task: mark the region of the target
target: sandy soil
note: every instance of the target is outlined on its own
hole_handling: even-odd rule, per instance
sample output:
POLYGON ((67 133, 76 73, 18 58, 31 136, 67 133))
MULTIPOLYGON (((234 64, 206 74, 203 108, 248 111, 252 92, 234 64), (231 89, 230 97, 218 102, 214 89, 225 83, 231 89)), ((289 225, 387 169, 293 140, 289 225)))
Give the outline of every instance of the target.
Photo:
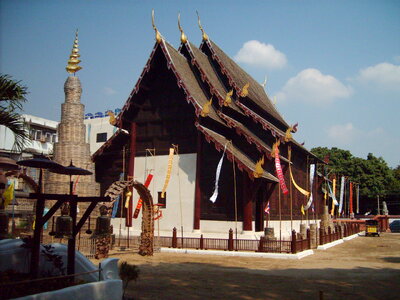
POLYGON ((127 294, 134 299, 320 299, 320 293, 323 292, 323 299, 400 299, 400 234, 392 233, 387 233, 377 237, 359 237, 324 251, 315 249, 315 254, 299 260, 293 260, 192 255, 188 254, 157 253, 152 257, 143 257, 137 254, 128 254, 114 253, 112 256, 139 266, 141 274, 138 281, 129 284, 127 294))

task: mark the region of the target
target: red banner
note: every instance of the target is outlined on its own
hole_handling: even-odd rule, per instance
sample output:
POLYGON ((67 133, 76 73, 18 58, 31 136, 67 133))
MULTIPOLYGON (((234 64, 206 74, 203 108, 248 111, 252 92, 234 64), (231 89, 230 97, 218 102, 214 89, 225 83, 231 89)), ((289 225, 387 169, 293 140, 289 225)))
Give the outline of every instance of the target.
POLYGON ((280 186, 284 195, 288 194, 289 191, 288 190, 286 186, 282 169, 279 156, 279 151, 275 151, 275 160, 276 172, 279 180, 280 186))
MULTIPOLYGON (((140 210, 142 206, 143 200, 140 198, 138 201, 133 217, 134 218, 136 219, 138 217, 140 210)), ((147 189, 152 180, 153 176, 152 174, 149 174, 144 184, 144 185, 147 189)))

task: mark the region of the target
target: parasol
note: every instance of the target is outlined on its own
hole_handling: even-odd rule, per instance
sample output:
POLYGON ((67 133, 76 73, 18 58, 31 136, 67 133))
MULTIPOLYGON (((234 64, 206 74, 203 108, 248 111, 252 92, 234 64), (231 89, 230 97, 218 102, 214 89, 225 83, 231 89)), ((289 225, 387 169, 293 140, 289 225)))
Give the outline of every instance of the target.
POLYGON ((16 163, 16 161, 10 158, 6 157, 0 157, 0 170, 15 170, 19 169, 19 167, 16 163))
POLYGON ((51 160, 44 157, 38 157, 40 158, 35 158, 26 160, 18 161, 17 164, 18 165, 30 167, 43 169, 62 168, 63 166, 51 160))

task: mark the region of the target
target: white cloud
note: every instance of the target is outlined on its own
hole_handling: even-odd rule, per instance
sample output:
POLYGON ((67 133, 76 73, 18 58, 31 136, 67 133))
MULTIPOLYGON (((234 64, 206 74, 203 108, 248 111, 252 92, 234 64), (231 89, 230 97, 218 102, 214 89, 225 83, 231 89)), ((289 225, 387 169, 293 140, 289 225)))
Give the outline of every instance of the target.
POLYGON ((343 145, 347 145, 351 143, 356 138, 361 134, 361 131, 355 128, 352 123, 348 123, 346 124, 340 124, 331 126, 328 130, 328 135, 332 142, 336 144, 343 145))
POLYGON ((400 66, 384 62, 376 65, 365 68, 360 70, 358 75, 356 78, 360 83, 366 84, 385 89, 394 90, 400 90, 400 66))
POLYGON ((322 104, 329 103, 337 99, 344 98, 348 98, 352 93, 352 87, 346 86, 334 77, 330 75, 324 75, 318 69, 310 68, 302 71, 295 76, 289 79, 280 92, 276 94, 278 102, 285 101, 301 101, 316 104, 322 104))
POLYGON ((104 87, 104 88, 103 90, 106 95, 113 95, 118 94, 116 93, 118 92, 113 89, 109 87, 104 87))
POLYGON ((279 69, 285 67, 287 64, 287 60, 285 54, 277 50, 274 46, 270 44, 266 44, 256 40, 252 40, 244 43, 243 46, 233 58, 238 62, 244 63, 253 66, 261 68, 274 69, 279 69))

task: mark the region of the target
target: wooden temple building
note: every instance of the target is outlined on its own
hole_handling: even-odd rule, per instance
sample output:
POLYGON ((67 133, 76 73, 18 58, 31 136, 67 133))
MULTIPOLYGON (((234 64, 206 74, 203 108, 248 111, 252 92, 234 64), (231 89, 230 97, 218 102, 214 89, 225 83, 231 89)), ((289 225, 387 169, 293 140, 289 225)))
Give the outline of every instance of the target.
MULTIPOLYGON (((285 235, 289 235, 292 228, 298 231, 301 220, 317 220, 323 211, 323 196, 321 192, 321 181, 316 177, 313 184, 314 214, 310 209, 303 215, 300 208, 309 200, 290 183, 289 163, 291 163, 294 182, 309 191, 309 166, 318 159, 290 136, 297 129, 287 123, 266 94, 264 87, 241 68, 214 42, 207 35, 199 23, 202 34, 202 41, 199 48, 190 42, 179 25, 182 40, 178 50, 164 39, 153 23, 156 34, 156 42, 143 71, 116 120, 117 131, 93 156, 96 169, 96 179, 101 185, 101 194, 123 174, 124 178, 133 178, 144 182, 148 173, 152 173, 154 177, 149 187, 155 203, 161 203, 162 217, 156 222, 156 230, 170 233, 174 227, 185 232, 185 236, 191 233, 220 233, 226 235, 229 229, 236 227, 241 234, 254 234, 264 232, 267 216, 269 220, 268 226, 282 229, 285 235), (276 171, 275 160, 270 153, 277 142, 285 181, 289 191, 286 195, 282 193, 276 171), (166 182, 169 148, 176 148, 165 198, 160 195, 166 182), (218 183, 218 196, 214 204, 210 199, 214 191, 217 166, 225 150, 225 154, 218 183), (269 201, 269 216, 263 211, 269 201), (291 158, 289 162, 288 151, 291 147, 291 158)), ((138 195, 134 195, 130 201, 129 208, 125 208, 125 201, 120 201, 117 216, 113 221, 116 234, 122 219, 117 219, 133 213, 128 209, 135 210, 138 195)), ((130 225, 135 235, 141 232, 140 215, 133 223, 122 221, 123 231, 130 225)))

